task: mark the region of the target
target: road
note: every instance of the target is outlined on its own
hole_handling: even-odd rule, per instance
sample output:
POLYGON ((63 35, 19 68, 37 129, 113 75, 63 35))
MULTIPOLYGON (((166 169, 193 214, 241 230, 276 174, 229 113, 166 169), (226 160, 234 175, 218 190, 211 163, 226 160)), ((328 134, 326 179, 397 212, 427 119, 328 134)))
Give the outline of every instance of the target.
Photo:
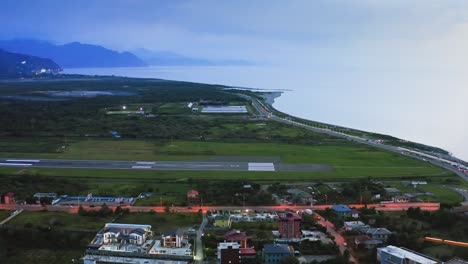
POLYGON ((197 234, 195 248, 196 251, 194 255, 194 259, 197 263, 201 263, 204 259, 203 245, 202 238, 204 234, 204 229, 208 221, 205 214, 203 214, 203 219, 201 224, 198 230, 197 229, 197 234))
MULTIPOLYGON (((328 129, 320 128, 300 123, 289 119, 276 116, 269 110, 269 106, 265 105, 257 99, 247 95, 241 94, 238 95, 250 101, 254 107, 258 112, 271 120, 290 125, 301 127, 308 130, 333 136, 346 139, 355 142, 377 148, 389 151, 407 156, 423 161, 428 162, 436 166, 443 168, 452 172, 466 181, 468 181, 468 174, 460 171, 455 167, 449 165, 435 159, 432 159, 418 155, 416 150, 412 153, 404 151, 402 148, 395 146, 387 145, 380 143, 374 142, 367 139, 343 133, 335 131, 328 129)), ((420 152, 418 153, 425 154, 420 152)))
POLYGON ((335 238, 335 241, 338 246, 342 256, 347 249, 350 254, 349 261, 351 262, 358 263, 354 256, 351 253, 351 251, 346 244, 346 241, 344 237, 338 232, 333 224, 325 219, 319 215, 315 213, 316 218, 319 219, 317 223, 325 227, 326 227, 328 233, 335 238))
MULTIPOLYGON (((296 206, 282 205, 278 205, 276 206, 208 206, 188 208, 186 207, 171 207, 171 211, 176 212, 190 212, 194 213, 199 211, 200 209, 205 213, 210 210, 224 210, 233 211, 237 210, 264 211, 282 211, 286 210, 299 211, 307 209, 318 210, 324 210, 333 206, 333 205, 296 206)), ((404 211, 411 207, 417 207, 425 211, 435 211, 440 209, 440 203, 424 202, 418 203, 405 203, 383 204, 368 204, 367 208, 374 208, 378 211, 404 211)), ((62 211, 72 213, 78 213, 78 206, 67 206, 57 205, 51 206, 31 205, 9 204, 0 204, 0 209, 5 210, 18 210, 23 209, 26 211, 41 211, 45 209, 49 211, 62 211)), ((164 206, 126 206, 131 212, 147 212, 151 211, 160 212, 164 212, 165 208, 164 206)), ((82 205, 85 210, 98 210, 101 206, 91 207, 86 205, 82 205)), ((362 208, 367 205, 361 204, 350 204, 349 206, 353 208, 362 208)), ((112 210, 116 207, 109 206, 112 210)))
POLYGON ((334 170, 330 165, 322 164, 286 164, 278 162, 235 162, 199 161, 134 161, 100 160, 76 160, 54 159, 29 159, 7 158, 0 158, 0 166, 7 167, 38 168, 57 168, 80 169, 122 169, 145 170, 162 170, 166 171, 170 170, 185 171, 272 171, 295 172, 328 172, 334 170))

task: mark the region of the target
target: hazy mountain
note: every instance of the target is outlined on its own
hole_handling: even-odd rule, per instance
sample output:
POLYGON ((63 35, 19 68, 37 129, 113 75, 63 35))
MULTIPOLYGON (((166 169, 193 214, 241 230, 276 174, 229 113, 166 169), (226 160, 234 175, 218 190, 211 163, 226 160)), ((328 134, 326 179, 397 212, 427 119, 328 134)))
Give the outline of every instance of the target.
POLYGON ((60 72, 62 69, 53 60, 22 54, 9 52, 4 50, 0 49, 0 78, 8 78, 29 77, 36 76, 42 74, 52 74, 60 72))
POLYGON ((16 39, 12 40, 8 40, 0 41, 0 48, 8 51, 48 58, 52 59, 64 68, 74 68, 105 67, 131 67, 148 66, 143 61, 133 54, 129 52, 117 52, 97 45, 83 44, 78 42, 74 42, 62 45, 56 45, 46 41, 26 39, 16 39))
POLYGON ((136 55, 144 60, 147 64, 155 66, 223 66, 232 65, 248 65, 253 64, 247 61, 239 60, 212 60, 199 58, 195 58, 186 56, 172 52, 168 51, 153 51, 145 49, 137 49, 132 51, 136 55))

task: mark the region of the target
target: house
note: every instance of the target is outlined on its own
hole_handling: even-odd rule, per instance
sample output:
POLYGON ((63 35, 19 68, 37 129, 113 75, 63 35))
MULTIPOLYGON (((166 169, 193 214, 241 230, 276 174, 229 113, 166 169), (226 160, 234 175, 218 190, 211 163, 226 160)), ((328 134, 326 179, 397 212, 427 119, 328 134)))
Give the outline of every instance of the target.
POLYGON ((344 222, 343 230, 344 229, 346 231, 358 231, 362 228, 364 227, 368 227, 367 225, 360 221, 347 221, 349 222, 344 222))
POLYGON ((124 243, 142 246, 146 242, 148 238, 152 236, 151 226, 147 225, 118 224, 111 223, 113 224, 106 224, 104 229, 101 231, 103 244, 105 245, 112 244, 119 244, 124 243))
POLYGON ((226 228, 230 228, 232 223, 231 217, 228 215, 217 215, 214 219, 213 227, 226 228))
POLYGON ((443 262, 405 248, 401 248, 389 245, 389 246, 377 249, 377 259, 380 264, 405 264, 409 263, 414 264, 439 264, 443 262))
POLYGON ((284 239, 285 238, 289 239, 296 238, 300 238, 302 235, 300 227, 302 219, 298 214, 290 212, 286 213, 283 213, 279 214, 279 232, 280 236, 279 237, 284 239))
POLYGON ((225 233, 224 236, 225 241, 230 242, 236 242, 240 244, 241 248, 247 248, 247 241, 252 237, 247 236, 245 232, 241 232, 237 230, 233 229, 225 233))
POLYGON ((285 259, 293 255, 294 251, 294 247, 284 244, 265 244, 263 249, 262 256, 263 263, 268 264, 276 264, 280 263, 285 259))
POLYGON ((447 262, 444 263, 446 264, 468 264, 468 261, 466 261, 462 259, 456 257, 452 259, 447 262))
POLYGON ((340 205, 334 205, 332 206, 332 210, 334 211, 337 216, 337 217, 342 219, 347 218, 351 216, 351 208, 350 208, 346 205, 338 204, 340 205))
POLYGON ((15 194, 12 192, 8 192, 4 194, 2 198, 4 204, 14 204, 16 203, 15 198, 15 194))
POLYGON ((217 259, 219 264, 239 264, 241 259, 240 256, 240 246, 238 243, 234 242, 225 242, 223 243, 219 243, 217 249, 217 259))
POLYGON ((390 188, 384 188, 384 190, 387 196, 397 196, 402 194, 402 193, 399 189, 392 187, 388 187, 390 188))
POLYGON ((382 241, 373 239, 370 237, 366 235, 359 235, 354 238, 354 242, 355 248, 359 248, 372 249, 382 244, 382 241))
POLYGON ((174 229, 167 231, 162 234, 162 242, 163 240, 162 246, 165 248, 180 248, 185 247, 189 244, 188 239, 188 235, 184 230, 180 229, 174 229))
POLYGON ((368 228, 364 230, 363 229, 364 233, 365 234, 369 236, 373 239, 378 240, 385 242, 387 241, 392 232, 385 228, 368 228))
POLYGON ((310 204, 314 202, 313 196, 309 193, 300 189, 294 188, 292 189, 288 189, 287 192, 290 196, 291 195, 293 201, 296 201, 303 204, 310 204))
POLYGON ((240 248, 239 251, 240 255, 240 259, 241 263, 253 263, 251 264, 257 263, 256 258, 257 260, 257 253, 255 249, 253 248, 240 248))
POLYGON ((351 217, 356 219, 359 218, 359 213, 360 215, 359 211, 353 208, 351 211, 351 217))
POLYGON ((188 205, 192 205, 199 204, 199 192, 195 190, 189 190, 187 193, 187 203, 188 205))

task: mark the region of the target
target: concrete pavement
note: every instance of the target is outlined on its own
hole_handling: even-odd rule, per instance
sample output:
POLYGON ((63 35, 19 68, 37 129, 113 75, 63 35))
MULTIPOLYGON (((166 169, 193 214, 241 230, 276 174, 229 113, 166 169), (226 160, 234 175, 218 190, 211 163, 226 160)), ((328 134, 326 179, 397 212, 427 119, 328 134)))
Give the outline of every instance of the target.
POLYGON ((92 169, 117 169, 140 170, 162 170, 166 171, 170 170, 185 171, 271 171, 294 172, 328 172, 333 171, 332 166, 325 164, 286 164, 278 162, 241 162, 231 161, 227 162, 211 161, 134 161, 112 160, 75 160, 53 159, 28 159, 6 158, 0 158, 0 167, 45 168, 92 169))

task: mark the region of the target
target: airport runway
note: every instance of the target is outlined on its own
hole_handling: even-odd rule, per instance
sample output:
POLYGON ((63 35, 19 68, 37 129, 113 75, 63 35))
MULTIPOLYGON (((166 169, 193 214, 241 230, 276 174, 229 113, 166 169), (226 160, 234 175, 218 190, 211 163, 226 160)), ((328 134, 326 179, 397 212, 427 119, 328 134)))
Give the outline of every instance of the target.
POLYGON ((265 162, 227 162, 205 161, 126 161, 104 160, 74 160, 52 159, 28 159, 0 158, 0 167, 47 168, 93 169, 122 169, 145 170, 164 170, 193 171, 265 171, 273 172, 275 171, 290 172, 325 172, 334 171, 330 165, 320 164, 288 164, 265 162))

